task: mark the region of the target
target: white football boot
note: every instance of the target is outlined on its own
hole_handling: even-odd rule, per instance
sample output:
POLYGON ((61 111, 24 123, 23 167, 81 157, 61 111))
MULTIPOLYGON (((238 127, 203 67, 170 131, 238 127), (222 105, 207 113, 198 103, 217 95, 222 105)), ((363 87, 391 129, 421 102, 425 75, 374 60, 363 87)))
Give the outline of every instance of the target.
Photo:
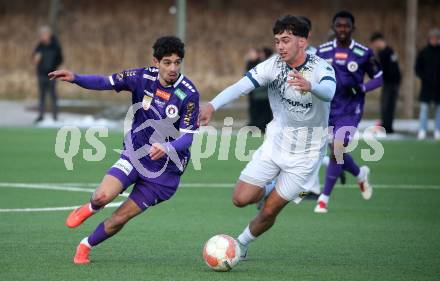
POLYGON ((327 204, 323 201, 318 201, 318 203, 315 208, 314 211, 316 213, 328 213, 327 204))
POLYGON ((238 241, 238 238, 237 240, 240 250, 240 261, 244 261, 247 260, 247 256, 248 246, 246 246, 242 244, 238 241))
POLYGON ((360 168, 360 172, 358 176, 358 182, 360 189, 362 197, 366 200, 369 200, 372 196, 373 191, 373 187, 370 184, 368 179, 369 177, 370 170, 367 166, 363 166, 361 167, 360 168))

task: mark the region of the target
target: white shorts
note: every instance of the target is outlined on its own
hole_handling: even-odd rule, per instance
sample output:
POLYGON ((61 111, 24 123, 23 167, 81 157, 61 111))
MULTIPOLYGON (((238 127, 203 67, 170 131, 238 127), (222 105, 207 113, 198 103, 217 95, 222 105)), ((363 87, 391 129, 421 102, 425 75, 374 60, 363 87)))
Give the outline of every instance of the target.
POLYGON ((298 204, 316 185, 319 185, 319 170, 322 158, 321 156, 310 157, 309 155, 294 155, 282 157, 277 156, 272 153, 267 153, 264 148, 264 143, 254 154, 252 159, 242 171, 239 179, 244 182, 264 188, 264 186, 278 176, 277 182, 275 187, 279 195, 284 199, 288 201, 293 201, 298 204))

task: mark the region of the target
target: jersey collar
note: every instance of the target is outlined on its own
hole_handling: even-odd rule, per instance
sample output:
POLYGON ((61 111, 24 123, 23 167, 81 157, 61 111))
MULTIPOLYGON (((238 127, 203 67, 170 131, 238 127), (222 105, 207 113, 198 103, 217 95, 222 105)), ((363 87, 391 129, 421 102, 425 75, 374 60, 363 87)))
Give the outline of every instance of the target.
POLYGON ((184 78, 184 76, 181 72, 180 75, 178 79, 177 80, 173 85, 174 88, 178 88, 176 87, 181 83, 184 78))
MULTIPOLYGON (((355 40, 352 39, 350 44, 349 49, 353 49, 353 48, 355 44, 355 40)), ((337 48, 337 42, 335 38, 333 41, 333 47, 336 48, 337 48)))
POLYGON ((179 77, 173 85, 165 86, 163 86, 160 82, 159 77, 156 79, 158 80, 156 80, 159 86, 164 89, 170 89, 171 87, 175 89, 180 84, 184 78, 184 75, 182 74, 180 74, 179 77))
POLYGON ((300 65, 294 68, 298 71, 299 71, 308 63, 310 56, 309 54, 306 54, 306 58, 303 64, 300 65))

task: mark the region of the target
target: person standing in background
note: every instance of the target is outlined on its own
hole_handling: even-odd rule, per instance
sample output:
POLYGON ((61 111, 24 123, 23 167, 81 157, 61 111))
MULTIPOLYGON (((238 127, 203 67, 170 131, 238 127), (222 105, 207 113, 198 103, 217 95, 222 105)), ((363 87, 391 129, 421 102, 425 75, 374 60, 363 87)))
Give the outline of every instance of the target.
MULTIPOLYGON (((273 117, 269 102, 269 99, 266 86, 254 89, 249 95, 249 126, 255 126, 261 130, 264 133, 266 129, 266 125, 271 121, 273 117)), ((246 67, 246 71, 253 69, 256 65, 272 56, 273 52, 269 47, 264 47, 260 49, 254 48, 250 49, 247 55, 246 67)))
POLYGON ((436 106, 434 138, 440 141, 440 29, 434 28, 429 32, 428 43, 419 53, 416 60, 415 70, 416 74, 421 80, 421 90, 419 99, 420 101, 420 112, 419 119, 420 125, 418 135, 418 139, 422 140, 426 138, 428 126, 429 106, 431 102, 435 102, 436 106))
POLYGON ((47 26, 42 26, 39 31, 39 35, 40 37, 39 42, 33 53, 33 61, 36 65, 39 93, 39 114, 35 122, 39 122, 43 120, 45 108, 45 97, 48 92, 52 100, 52 111, 53 119, 57 121, 57 97, 55 89, 55 80, 49 80, 48 73, 56 70, 61 64, 63 60, 62 51, 61 47, 56 37, 52 34, 51 29, 47 26))
POLYGON ((392 48, 388 46, 383 34, 379 32, 374 32, 370 38, 370 41, 372 48, 382 67, 383 73, 383 83, 380 103, 381 117, 381 124, 388 134, 393 133, 393 122, 396 103, 398 97, 401 78, 401 74, 397 58, 397 55, 392 48))

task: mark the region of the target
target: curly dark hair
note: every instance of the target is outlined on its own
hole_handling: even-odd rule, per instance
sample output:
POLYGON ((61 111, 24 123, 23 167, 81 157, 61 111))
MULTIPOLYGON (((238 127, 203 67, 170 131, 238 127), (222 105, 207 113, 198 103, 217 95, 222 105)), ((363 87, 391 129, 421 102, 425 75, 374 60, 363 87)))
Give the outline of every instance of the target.
POLYGON ((287 15, 283 17, 276 20, 273 27, 273 33, 274 35, 283 33, 285 31, 289 31, 295 36, 307 38, 309 33, 309 27, 307 23, 302 19, 298 17, 290 15, 287 15))
POLYGON ((333 16, 332 23, 334 23, 337 18, 346 18, 351 20, 352 25, 356 24, 355 23, 355 19, 352 13, 348 11, 343 10, 338 12, 333 16))
POLYGON ((170 55, 175 54, 178 56, 183 59, 184 57, 185 50, 184 49, 184 44, 178 37, 172 36, 165 36, 157 39, 153 46, 153 55, 156 59, 160 61, 163 57, 168 56, 172 56, 170 55))

